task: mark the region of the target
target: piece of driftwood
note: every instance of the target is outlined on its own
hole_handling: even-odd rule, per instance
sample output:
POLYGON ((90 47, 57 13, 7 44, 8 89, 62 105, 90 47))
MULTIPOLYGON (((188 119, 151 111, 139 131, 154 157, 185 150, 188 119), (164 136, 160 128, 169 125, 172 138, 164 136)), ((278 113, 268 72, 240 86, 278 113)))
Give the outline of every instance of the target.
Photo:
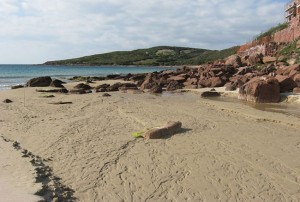
POLYGON ((68 90, 64 88, 60 88, 58 89, 36 89, 36 92, 51 93, 68 93, 68 90))
POLYGON ((147 139, 158 139, 163 138, 169 136, 170 136, 179 132, 180 132, 182 124, 182 123, 178 121, 176 122, 169 122, 163 126, 161 127, 155 128, 148 131, 143 134, 143 137, 147 139))
POLYGON ((68 104, 72 104, 72 102, 65 102, 59 101, 61 102, 57 102, 47 103, 50 104, 57 105, 68 104))

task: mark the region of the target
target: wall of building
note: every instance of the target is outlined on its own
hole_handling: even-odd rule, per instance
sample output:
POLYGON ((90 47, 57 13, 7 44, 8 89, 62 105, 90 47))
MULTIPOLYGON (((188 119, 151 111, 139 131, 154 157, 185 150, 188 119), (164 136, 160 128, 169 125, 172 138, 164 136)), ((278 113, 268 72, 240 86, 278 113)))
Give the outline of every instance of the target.
POLYGON ((275 33, 273 41, 277 43, 286 43, 291 42, 295 40, 300 37, 300 33, 299 18, 294 18, 292 22, 291 21, 289 27, 280 31, 275 33))

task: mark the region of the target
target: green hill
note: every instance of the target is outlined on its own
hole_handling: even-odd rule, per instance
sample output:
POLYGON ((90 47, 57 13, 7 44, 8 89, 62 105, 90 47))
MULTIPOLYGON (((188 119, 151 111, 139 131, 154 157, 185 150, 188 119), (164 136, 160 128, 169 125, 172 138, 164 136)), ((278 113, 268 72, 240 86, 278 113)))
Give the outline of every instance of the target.
POLYGON ((119 51, 108 53, 94 55, 71 59, 55 61, 49 61, 44 64, 49 65, 124 65, 163 66, 186 65, 196 65, 220 59, 223 59, 231 55, 236 53, 238 48, 237 46, 219 51, 217 50, 212 50, 180 47, 160 46, 147 49, 141 49, 130 51, 119 51))

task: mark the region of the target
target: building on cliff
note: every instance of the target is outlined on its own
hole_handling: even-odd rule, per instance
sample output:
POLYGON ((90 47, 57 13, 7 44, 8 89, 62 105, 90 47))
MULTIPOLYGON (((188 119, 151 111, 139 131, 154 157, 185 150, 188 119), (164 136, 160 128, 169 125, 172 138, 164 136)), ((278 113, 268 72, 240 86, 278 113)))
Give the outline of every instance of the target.
POLYGON ((293 0, 291 1, 285 5, 285 16, 287 23, 289 23, 288 27, 287 28, 275 33, 273 41, 277 43, 288 43, 293 41, 299 38, 300 36, 300 0, 293 0))
POLYGON ((249 55, 253 53, 257 53, 269 56, 274 56, 275 53, 278 45, 284 43, 289 43, 299 39, 300 35, 300 0, 293 0, 288 3, 284 7, 286 23, 288 23, 287 27, 279 31, 278 31, 270 36, 266 36, 259 39, 260 40, 257 39, 249 43, 242 45, 238 51, 238 54, 242 56, 249 55))
POLYGON ((286 4, 285 9, 285 17, 287 21, 287 22, 298 21, 299 23, 300 9, 300 0, 294 0, 290 1, 290 2, 286 4))

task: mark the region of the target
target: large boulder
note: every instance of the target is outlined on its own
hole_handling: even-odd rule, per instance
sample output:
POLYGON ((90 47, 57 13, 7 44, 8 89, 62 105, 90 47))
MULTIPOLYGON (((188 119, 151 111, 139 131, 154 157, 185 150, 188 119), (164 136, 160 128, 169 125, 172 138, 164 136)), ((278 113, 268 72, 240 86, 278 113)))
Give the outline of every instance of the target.
POLYGON ((171 81, 168 85, 166 89, 168 91, 174 91, 175 90, 182 89, 183 85, 184 84, 182 84, 177 81, 173 81, 175 80, 171 81))
POLYGON ((232 66, 236 68, 241 67, 243 65, 241 60, 240 56, 236 55, 232 55, 228 57, 225 62, 225 65, 232 66))
POLYGON ((188 76, 180 75, 178 76, 172 76, 167 79, 167 80, 172 81, 172 80, 177 81, 181 83, 185 82, 187 77, 188 76))
POLYGON ((205 91, 201 93, 200 96, 203 97, 219 97, 222 95, 218 92, 214 91, 205 91))
POLYGON ((278 81, 280 86, 280 92, 292 92, 294 88, 298 86, 296 82, 294 80, 287 76, 278 75, 275 77, 278 81))
POLYGON ((250 54, 247 60, 247 64, 249 65, 253 65, 260 64, 263 62, 263 55, 261 54, 255 53, 251 53, 253 54, 250 54))
POLYGON ((246 67, 242 67, 238 68, 238 72, 234 75, 244 75, 248 73, 252 73, 252 68, 247 66, 246 67))
POLYGON ((155 76, 151 73, 149 73, 146 77, 143 83, 141 84, 140 89, 141 90, 150 89, 155 86, 157 85, 157 84, 154 79, 153 77, 155 76))
POLYGON ((50 86, 50 85, 52 81, 51 77, 47 76, 43 77, 39 77, 31 79, 27 82, 26 86, 31 87, 46 87, 50 86))
POLYGON ((196 85, 198 84, 198 79, 196 78, 189 78, 189 80, 188 78, 186 82, 184 82, 184 84, 185 86, 196 85))
POLYGON ((293 93, 295 93, 300 94, 300 87, 297 87, 293 89, 293 93))
POLYGON ((277 68, 276 74, 282 75, 289 76, 291 72, 300 71, 300 64, 294 64, 296 65, 286 66, 281 66, 277 68))
POLYGON ((140 81, 145 79, 146 75, 147 74, 135 74, 137 75, 133 75, 133 76, 129 78, 129 80, 136 81, 140 81))
POLYGON ((163 91, 162 87, 160 85, 156 85, 152 87, 149 92, 151 93, 158 94, 162 93, 163 91))
POLYGON ((267 75, 274 72, 275 70, 276 72, 276 69, 274 65, 272 64, 270 64, 265 67, 263 67, 263 68, 260 72, 261 75, 267 75))
POLYGON ((75 89, 89 90, 93 88, 92 87, 88 85, 83 83, 80 83, 74 86, 75 89))
POLYGON ((66 83, 62 81, 57 79, 56 79, 52 80, 52 81, 50 85, 52 87, 64 88, 65 87, 61 84, 66 83))
POLYGON ((202 87, 211 87, 211 80, 209 79, 202 79, 199 81, 199 85, 202 87))
POLYGON ((264 64, 268 63, 272 63, 276 62, 276 57, 266 56, 264 57, 263 58, 263 62, 264 64))
POLYGON ((209 80, 211 80, 211 87, 220 87, 224 86, 224 85, 226 82, 226 80, 220 77, 213 77, 209 80))
POLYGON ((224 85, 225 89, 225 91, 235 91, 237 89, 237 85, 235 84, 238 84, 232 81, 230 82, 229 82, 224 85))
POLYGON ((300 86, 300 73, 296 74, 294 77, 293 75, 293 80, 295 81, 299 88, 300 86))
POLYGON ((106 88, 106 89, 108 92, 119 91, 119 88, 123 85, 119 82, 118 82, 114 84, 106 88))
POLYGON ((257 77, 252 79, 241 87, 239 90, 239 94, 238 97, 239 99, 249 101, 263 103, 271 103, 275 102, 276 103, 280 101, 280 88, 278 80, 273 77, 257 77))

